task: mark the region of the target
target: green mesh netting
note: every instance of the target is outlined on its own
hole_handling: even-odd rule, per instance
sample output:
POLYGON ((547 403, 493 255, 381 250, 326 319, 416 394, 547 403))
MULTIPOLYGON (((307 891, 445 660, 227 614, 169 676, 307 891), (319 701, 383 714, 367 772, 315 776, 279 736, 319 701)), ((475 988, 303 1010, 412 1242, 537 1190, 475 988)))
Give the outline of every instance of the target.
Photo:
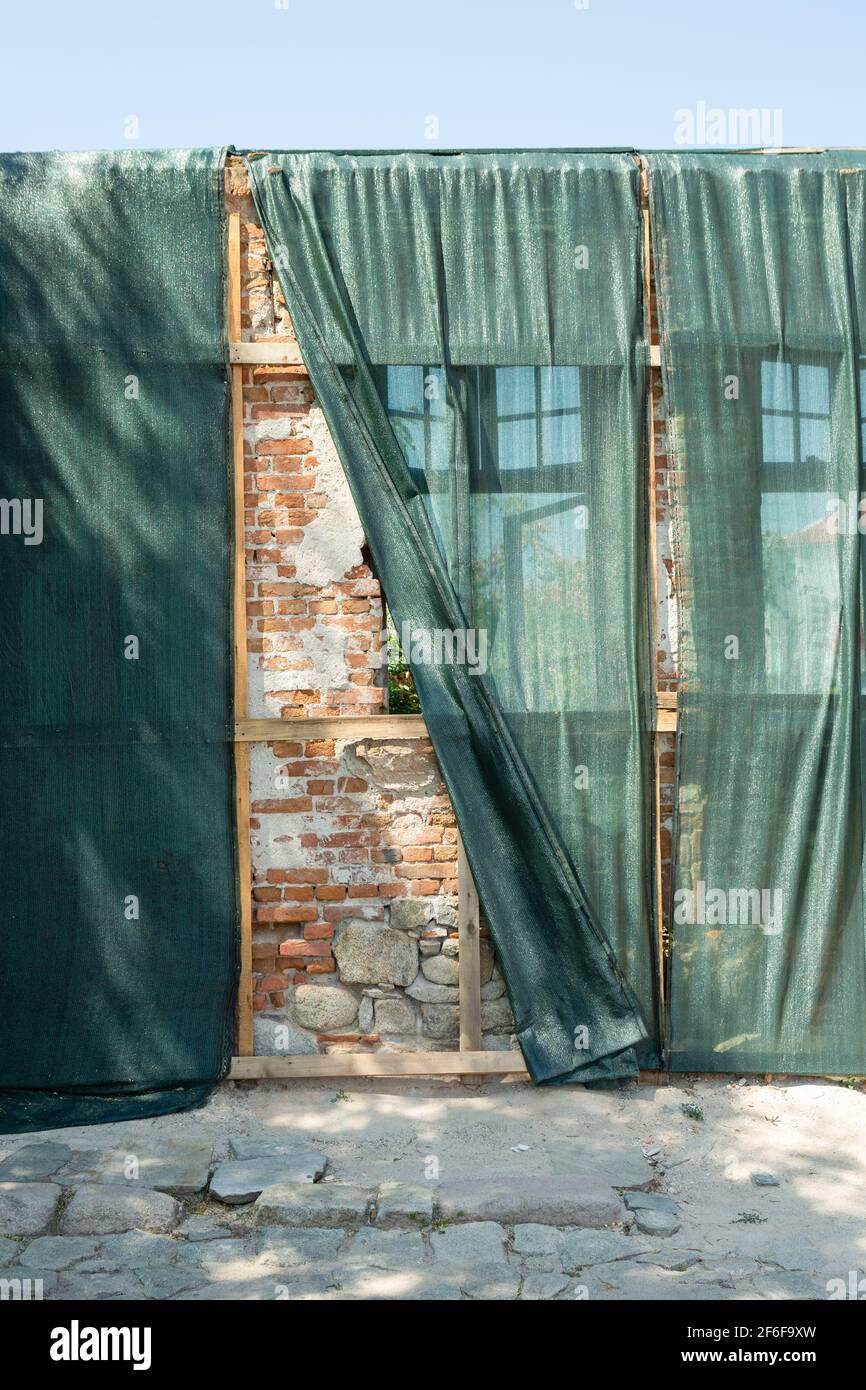
POLYGON ((816 155, 652 155, 649 162, 664 385, 669 409, 683 672, 670 987, 670 1050, 673 1069, 866 1074, 866 952, 864 946, 861 696, 863 691, 862 544, 858 521, 866 439, 864 333, 866 322, 866 160, 860 152, 816 155))
POLYGON ((196 152, 0 156, 0 530, 0 786, 2 790, 0 978, 0 1132, 126 1118, 171 1111, 202 1099, 229 1061, 237 961, 231 750, 229 430, 225 363, 222 153, 196 152))
POLYGON ((649 879, 647 656, 643 492, 646 360, 641 334, 641 228, 637 167, 627 154, 535 153, 449 155, 266 154, 249 160, 253 194, 318 399, 328 419, 415 682, 497 948, 527 1065, 535 1080, 592 1080, 635 1075, 635 1052, 652 1065, 658 1046, 649 879))

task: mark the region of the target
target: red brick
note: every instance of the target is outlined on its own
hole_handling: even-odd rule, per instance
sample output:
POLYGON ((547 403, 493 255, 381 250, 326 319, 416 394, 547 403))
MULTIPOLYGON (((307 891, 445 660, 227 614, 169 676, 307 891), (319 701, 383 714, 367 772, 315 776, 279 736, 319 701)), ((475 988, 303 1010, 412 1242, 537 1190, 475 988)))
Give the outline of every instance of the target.
POLYGON ((304 959, 310 957, 328 957, 331 953, 331 948, 327 941, 304 941, 289 941, 281 943, 279 950, 279 955, 291 959, 304 959))
POLYGON ((305 922, 314 920, 319 916, 315 907, 293 906, 281 906, 277 907, 258 908, 256 912, 256 917, 259 922, 305 922))

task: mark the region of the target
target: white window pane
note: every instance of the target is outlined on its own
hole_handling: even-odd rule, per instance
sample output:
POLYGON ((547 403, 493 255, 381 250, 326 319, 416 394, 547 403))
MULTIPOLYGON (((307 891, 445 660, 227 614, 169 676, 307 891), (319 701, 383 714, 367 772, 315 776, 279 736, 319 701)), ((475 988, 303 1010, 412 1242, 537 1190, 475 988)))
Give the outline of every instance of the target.
POLYGON ((541 423, 542 459, 544 466, 575 464, 582 463, 581 415, 577 414, 543 416, 541 423))
POLYGON ((391 415, 391 421, 392 427, 406 462, 409 467, 421 469, 425 468, 423 420, 408 418, 404 415, 391 415))
POLYGON ((387 366, 387 395, 389 410, 410 411, 423 414, 423 368, 419 366, 387 366))
POLYGON ((541 405, 542 411, 570 409, 579 409, 581 401, 580 384, 580 367, 542 367, 539 372, 541 405))
POLYGON ((535 417, 524 420, 500 422, 498 426, 498 466, 500 471, 511 469, 533 469, 537 467, 536 433, 535 417))
POLYGON ((821 366, 804 365, 799 367, 798 379, 799 399, 799 407, 801 411, 830 415, 829 390, 829 368, 821 366))
POLYGON ((793 420, 791 416, 776 416, 764 414, 762 418, 763 422, 763 463, 793 463, 793 420))
POLYGON ((522 414, 534 414, 536 408, 535 391, 535 369, 531 367, 496 368, 496 390, 497 412, 499 417, 522 414))
POLYGON ((761 381, 762 405, 764 409, 789 410, 793 409, 793 380, 791 363, 763 361, 761 365, 761 381))
POLYGON ((815 420, 803 417, 800 422, 800 453, 801 461, 805 463, 811 462, 830 463, 830 420, 815 420))

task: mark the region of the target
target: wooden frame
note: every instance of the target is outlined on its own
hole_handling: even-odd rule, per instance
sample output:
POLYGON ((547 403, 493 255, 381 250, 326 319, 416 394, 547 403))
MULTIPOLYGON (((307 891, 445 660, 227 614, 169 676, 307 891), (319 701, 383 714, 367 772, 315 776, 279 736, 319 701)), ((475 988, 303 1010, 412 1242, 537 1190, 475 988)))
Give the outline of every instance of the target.
MULTIPOLYGON (((652 253, 648 174, 644 160, 637 156, 640 173, 640 192, 643 232, 643 253, 644 331, 650 350, 647 386, 647 413, 649 553, 652 613, 650 629, 654 667, 659 638, 658 548, 657 539, 657 488, 653 386, 653 372, 661 365, 660 348, 651 344, 654 325, 652 313, 652 253)), ((653 744, 655 832, 654 837, 655 857, 656 963, 660 1010, 664 1012, 666 987, 664 960, 662 865, 661 846, 661 796, 660 723, 658 719, 653 744)), ((664 692, 656 691, 657 708, 664 692)), ((676 703, 674 697, 674 731, 676 727, 676 703)))
MULTIPOLYGON (((233 1080, 275 1080, 377 1076, 398 1077, 450 1075, 485 1076, 528 1075, 520 1051, 492 1052, 482 1051, 480 976, 480 903, 462 841, 458 839, 458 899, 460 1048, 449 1052, 369 1052, 338 1050, 319 1055, 253 1056, 252 1005, 252 883, 250 837, 249 743, 362 738, 427 738, 424 718, 413 715, 350 716, 319 719, 248 718, 242 373, 245 365, 294 367, 299 376, 307 374, 297 343, 285 340, 248 342, 241 341, 241 269, 239 213, 228 217, 228 316, 233 432, 235 548, 234 561, 234 751, 241 937, 241 965, 237 1019, 237 1049, 229 1075, 233 1080)), ((656 633, 657 596, 655 514, 655 462, 650 388, 650 534, 653 571, 653 637, 656 633)), ((676 696, 668 692, 657 692, 655 734, 677 731, 676 696)), ((649 213, 644 202, 647 336, 649 331, 649 213)), ((659 347, 652 346, 647 370, 660 365, 659 347)), ((657 836, 657 871, 660 933, 660 853, 657 836)), ((656 812, 658 825, 658 740, 656 736, 656 812)), ((642 166, 642 190, 647 177, 642 166)))
MULTIPOLYGON (((252 881, 250 835, 249 743, 236 739, 234 744, 235 803, 240 922, 240 971, 237 1016, 237 1048, 240 1055, 251 1055, 253 1051, 252 1004, 252 881)), ((231 365, 231 379, 234 527, 233 628, 234 718, 238 720, 246 717, 248 710, 248 678, 247 663, 243 421, 242 366, 231 365)), ((239 339, 241 331, 241 278, 240 215, 232 212, 228 219, 228 293, 227 314, 230 339, 239 339)))

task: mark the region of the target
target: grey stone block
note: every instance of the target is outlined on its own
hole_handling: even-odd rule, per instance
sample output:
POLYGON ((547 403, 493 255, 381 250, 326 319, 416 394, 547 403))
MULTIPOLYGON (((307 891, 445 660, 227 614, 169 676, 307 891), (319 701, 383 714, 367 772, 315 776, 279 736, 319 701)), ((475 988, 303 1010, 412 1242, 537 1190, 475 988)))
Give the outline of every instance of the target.
POLYGON ((540 1301, 553 1299, 568 1287, 569 1281, 564 1276, 554 1273, 533 1273, 525 1277, 521 1291, 521 1299, 531 1301, 540 1301))
POLYGON ((380 1033, 414 1034, 417 1027, 417 1014, 411 1002, 403 996, 390 999, 377 1001, 374 1008, 375 1030, 380 1033))
POLYGON ((338 985, 326 984, 300 985, 294 992, 293 1010, 296 1021, 303 1027, 320 1032, 328 1032, 347 1027, 355 1021, 358 1011, 358 1002, 354 994, 338 985))
POLYGON ((433 1189, 419 1185, 396 1182, 385 1182, 380 1185, 376 1203, 376 1223, 377 1227, 403 1226, 411 1224, 429 1224, 433 1217, 433 1189))
POLYGON ((441 1231, 434 1231, 430 1238, 432 1251, 436 1259, 451 1266, 469 1269, 472 1265, 506 1263, 506 1236, 502 1226, 492 1221, 484 1220, 453 1226, 441 1231))
POLYGON ((111 1234, 137 1229, 158 1232, 166 1232, 175 1228, 182 1219, 183 1210, 175 1199, 167 1194, 135 1186, 124 1188, 112 1184, 80 1186, 60 1218, 61 1234, 74 1235, 111 1234))
POLYGON ((0 1182, 26 1182, 37 1181, 50 1177, 72 1157, 72 1151, 67 1145, 48 1141, 25 1144, 0 1162, 0 1182))
POLYGON ((40 1235, 46 1232, 53 1219, 62 1190, 58 1185, 51 1183, 23 1182, 1 1182, 0 1187, 0 1235, 11 1236, 40 1235))
POLYGON ((533 1223, 527 1223, 514 1226, 513 1247, 518 1253, 525 1256, 544 1256, 558 1253, 562 1242, 562 1232, 555 1227, 533 1223))
POLYGON ((423 1003, 436 1004, 457 1004, 459 993, 456 987, 435 984, 428 980, 420 973, 406 990, 406 994, 411 998, 423 1003))
POLYGON ((353 1234, 339 1249, 339 1263, 361 1264, 374 1268, 394 1271, 423 1265, 427 1257, 426 1245, 420 1233, 398 1230, 382 1230, 366 1227, 353 1234))
POLYGON ((344 1184, 277 1184, 264 1189, 256 1201, 255 1218, 257 1225, 308 1226, 321 1227, 354 1226, 366 1224, 372 1193, 362 1188, 344 1184))
POLYGON ((96 1251, 98 1243, 95 1239, 70 1236, 42 1236, 31 1242, 19 1257, 19 1262, 24 1266, 56 1270, 60 1270, 89 1257, 96 1251))
POLYGON ((547 1225, 597 1227, 609 1226, 624 1219, 625 1212, 617 1194, 607 1185, 566 1177, 558 1178, 536 1177, 507 1179, 467 1180, 443 1186, 436 1195, 439 1212, 444 1219, 463 1221, 493 1220, 509 1225, 528 1223, 547 1225))
POLYGON ((406 934, 377 923, 361 921, 348 921, 336 937, 334 949, 342 980, 346 983, 372 984, 389 983, 402 986, 410 985, 418 972, 418 950, 416 941, 406 934))
POLYGON ((206 1279, 204 1272, 191 1267, 179 1267, 172 1265, 154 1265, 138 1270, 138 1276, 147 1298, 159 1300, 171 1299, 184 1290, 201 1285, 206 1279))
POLYGON ((131 1230, 121 1234, 109 1235, 100 1242, 97 1252, 85 1260, 81 1268, 88 1272, 103 1272, 108 1273, 121 1272, 128 1269, 136 1269, 155 1264, 167 1264, 173 1262, 182 1248, 181 1244, 168 1235, 152 1233, 140 1230, 131 1230))
POLYGON ((257 1232, 254 1246, 260 1265, 276 1268, 289 1268, 293 1266, 321 1264, 333 1262, 341 1245, 345 1242, 346 1234, 341 1229, 266 1227, 257 1232))
POLYGON ((210 1195, 226 1205, 236 1205, 253 1202, 265 1188, 281 1183, 314 1183, 324 1174, 327 1163, 327 1157, 318 1151, 224 1162, 217 1167, 211 1180, 210 1195))
POLYGON ((57 1181, 66 1186, 79 1186, 83 1184, 114 1184, 125 1188, 134 1186, 166 1192, 175 1196, 197 1196, 207 1186, 213 1155, 212 1144, 204 1140, 168 1139, 157 1149, 142 1149, 82 1150, 75 1155, 57 1175, 57 1181))
POLYGON ((659 1247, 653 1242, 629 1235, 617 1230, 579 1230, 564 1232, 561 1253, 562 1269, 573 1272, 594 1265, 622 1260, 633 1260, 656 1253, 659 1247))
POLYGON ((428 1036, 439 1039, 454 1038, 459 1035, 459 1009, 457 1005, 445 1004, 422 1004, 421 1008, 423 1025, 423 1030, 428 1036))

